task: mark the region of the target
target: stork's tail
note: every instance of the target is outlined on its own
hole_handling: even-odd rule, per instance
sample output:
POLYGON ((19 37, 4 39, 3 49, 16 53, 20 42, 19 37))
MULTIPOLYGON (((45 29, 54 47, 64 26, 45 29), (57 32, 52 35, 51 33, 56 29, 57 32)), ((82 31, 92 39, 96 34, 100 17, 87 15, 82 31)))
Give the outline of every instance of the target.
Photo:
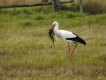
POLYGON ((77 36, 76 39, 77 37, 76 42, 83 43, 81 44, 86 45, 86 42, 81 38, 77 36))

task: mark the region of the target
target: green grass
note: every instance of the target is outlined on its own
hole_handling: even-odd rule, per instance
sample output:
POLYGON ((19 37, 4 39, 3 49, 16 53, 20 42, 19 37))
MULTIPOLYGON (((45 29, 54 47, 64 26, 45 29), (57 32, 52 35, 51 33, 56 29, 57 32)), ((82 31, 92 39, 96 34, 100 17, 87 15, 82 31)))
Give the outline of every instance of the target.
MULTIPOLYGON (((40 10, 40 12, 38 8, 17 8, 15 9, 2 9, 0 15, 0 79, 3 80, 71 80, 105 80, 106 78, 106 56, 105 52, 106 40, 106 22, 105 24, 106 18, 106 14, 96 15, 91 16, 83 13, 66 11, 52 12, 51 10, 46 12, 46 8, 45 11, 40 10), (54 21, 57 20, 60 24, 60 29, 64 29, 67 30, 72 31, 77 34, 85 40, 87 44, 86 46, 79 44, 76 50, 73 55, 73 56, 69 57, 67 49, 68 51, 67 45, 65 42, 60 39, 56 39, 56 48, 50 48, 50 47, 52 43, 48 35, 48 31, 51 26, 53 21, 54 21), (38 10, 39 12, 36 11, 38 10)), ((70 44, 72 50, 75 45, 73 44, 70 44)))

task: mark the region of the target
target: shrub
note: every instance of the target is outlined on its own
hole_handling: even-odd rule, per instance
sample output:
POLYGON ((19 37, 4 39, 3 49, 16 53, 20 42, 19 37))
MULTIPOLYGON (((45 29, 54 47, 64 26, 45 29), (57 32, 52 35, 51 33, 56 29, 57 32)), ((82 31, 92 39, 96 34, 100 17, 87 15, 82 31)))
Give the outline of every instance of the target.
POLYGON ((83 4, 84 10, 84 12, 91 14, 96 14, 103 13, 102 8, 102 7, 99 1, 92 1, 91 0, 87 1, 87 2, 83 4))

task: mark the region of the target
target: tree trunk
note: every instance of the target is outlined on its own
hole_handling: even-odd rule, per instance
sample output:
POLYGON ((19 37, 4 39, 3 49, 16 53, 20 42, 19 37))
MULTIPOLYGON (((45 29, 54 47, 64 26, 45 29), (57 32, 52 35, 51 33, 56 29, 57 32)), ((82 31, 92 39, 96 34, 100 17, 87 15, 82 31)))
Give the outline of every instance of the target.
POLYGON ((79 0, 80 12, 83 12, 82 0, 79 0))
POLYGON ((52 0, 52 3, 53 11, 58 11, 59 4, 60 4, 59 0, 52 0))

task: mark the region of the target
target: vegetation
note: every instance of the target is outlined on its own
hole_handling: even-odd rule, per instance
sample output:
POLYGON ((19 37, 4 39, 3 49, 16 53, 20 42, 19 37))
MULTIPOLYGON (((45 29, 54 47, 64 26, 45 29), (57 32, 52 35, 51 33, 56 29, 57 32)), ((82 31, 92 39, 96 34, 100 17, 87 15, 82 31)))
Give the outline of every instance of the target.
MULTIPOLYGON (((104 0, 83 0, 83 9, 84 13, 91 14, 95 15, 93 14, 99 14, 106 13, 106 1, 104 0)), ((73 12, 78 11, 80 11, 79 6, 79 2, 74 2, 76 3, 73 3, 69 6, 68 7, 63 5, 62 9, 64 10, 68 9, 67 10, 75 11, 73 12)))
MULTIPOLYGON (((93 15, 77 12, 64 11, 54 12, 51 10, 50 6, 46 7, 39 7, 23 8, 5 9, 1 9, 0 12, 0 80, 71 80, 106 80, 106 56, 105 52, 106 40, 106 22, 105 24, 106 18, 106 14, 93 15), (50 39, 49 38, 48 31, 51 26, 53 21, 57 20, 60 24, 60 29, 63 29, 71 31, 77 34, 85 40, 87 44, 86 46, 79 44, 76 50, 73 55, 74 56, 69 57, 67 50, 68 50, 67 45, 65 42, 60 39, 56 39, 55 44, 56 44, 56 48, 50 48, 50 47, 52 43, 50 39)), ((71 49, 73 49, 74 45, 75 44, 69 44, 71 45, 71 49)))

